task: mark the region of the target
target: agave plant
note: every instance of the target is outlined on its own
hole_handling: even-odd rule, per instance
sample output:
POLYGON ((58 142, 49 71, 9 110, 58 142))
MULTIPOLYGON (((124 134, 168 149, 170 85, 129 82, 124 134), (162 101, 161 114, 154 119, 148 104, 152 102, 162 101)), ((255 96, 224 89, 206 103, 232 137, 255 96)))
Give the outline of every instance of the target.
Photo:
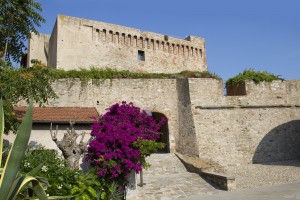
MULTIPOLYGON (((30 172, 26 174, 19 173, 19 169, 26 150, 28 142, 30 137, 32 126, 32 102, 30 102, 25 115, 19 128, 17 133, 16 138, 10 151, 6 162, 4 168, 0 168, 0 200, 12 200, 16 199, 21 192, 28 189, 32 190, 36 197, 41 200, 56 199, 67 199, 75 196, 55 197, 48 197, 46 193, 40 180, 34 177, 41 168, 43 164, 42 164, 35 168, 30 172)), ((4 128, 4 123, 3 102, 4 101, 0 100, 0 165, 1 167, 3 142, 4 128)))

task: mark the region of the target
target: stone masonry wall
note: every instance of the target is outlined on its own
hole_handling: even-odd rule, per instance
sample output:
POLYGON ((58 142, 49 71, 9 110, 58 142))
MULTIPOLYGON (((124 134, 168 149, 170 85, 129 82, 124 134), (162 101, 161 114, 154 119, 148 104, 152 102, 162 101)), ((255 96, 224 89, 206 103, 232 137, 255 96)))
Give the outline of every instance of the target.
MULTIPOLYGON (((48 65, 52 67, 68 70, 72 69, 87 68, 94 66, 102 68, 115 68, 119 70, 128 70, 140 72, 171 73, 179 72, 185 70, 193 70, 202 71, 206 70, 206 52, 204 39, 194 36, 190 36, 183 40, 151 32, 144 32, 140 30, 112 24, 67 16, 59 15, 50 40, 50 47, 56 47, 57 52, 52 48, 49 56, 48 65)), ((35 55, 31 55, 33 58, 35 55)))
POLYGON ((47 54, 48 56, 49 43, 50 35, 44 34, 39 34, 37 35, 33 34, 29 40, 28 51, 27 64, 28 66, 32 66, 31 62, 29 62, 33 59, 36 59, 40 61, 44 64, 47 64, 47 59, 48 61, 47 54))
POLYGON ((101 80, 94 84, 90 81, 86 86, 82 85, 80 81, 74 81, 64 79, 53 82, 53 87, 59 98, 55 100, 50 101, 48 106, 67 107, 85 106, 86 107, 94 107, 98 110, 99 114, 105 114, 105 109, 116 103, 121 103, 121 101, 133 102, 134 104, 142 109, 164 114, 168 118, 169 132, 170 151, 174 153, 175 141, 178 137, 178 117, 176 83, 176 79, 121 79, 101 80))
MULTIPOLYGON (((53 83, 54 89, 58 95, 58 99, 50 101, 47 106, 68 107, 95 107, 101 115, 105 113, 105 109, 115 103, 123 101, 132 102, 143 109, 164 114, 168 118, 170 150, 172 152, 176 151, 185 155, 196 156, 205 159, 209 159, 224 166, 254 163, 260 163, 300 158, 300 81, 274 81, 270 83, 262 83, 257 85, 252 82, 245 82, 247 95, 241 96, 223 96, 223 86, 222 81, 207 78, 203 79, 190 78, 190 79, 119 79, 90 81, 85 86, 78 80, 73 81, 65 79, 59 80, 53 83)), ((39 135, 40 139, 44 137, 39 135)), ((49 141, 48 131, 47 136, 49 141)))
POLYGON ((192 156, 199 156, 199 152, 198 149, 199 149, 197 140, 196 136, 196 132, 194 122, 194 117, 192 112, 192 108, 190 96, 189 85, 189 80, 187 79, 177 79, 177 83, 178 105, 178 110, 179 130, 179 134, 178 139, 176 145, 176 151, 182 154, 192 156))
POLYGON ((54 67, 56 66, 57 62, 57 56, 56 56, 58 52, 57 45, 58 35, 58 31, 57 24, 56 22, 52 31, 52 33, 49 40, 49 53, 47 59, 47 66, 54 67))
POLYGON ((271 83, 262 83, 257 85, 252 82, 246 82, 247 96, 222 96, 222 82, 211 79, 189 79, 189 86, 192 109, 199 148, 199 157, 210 159, 224 166, 231 165, 239 165, 251 163, 259 163, 300 158, 300 81, 274 81, 271 83))

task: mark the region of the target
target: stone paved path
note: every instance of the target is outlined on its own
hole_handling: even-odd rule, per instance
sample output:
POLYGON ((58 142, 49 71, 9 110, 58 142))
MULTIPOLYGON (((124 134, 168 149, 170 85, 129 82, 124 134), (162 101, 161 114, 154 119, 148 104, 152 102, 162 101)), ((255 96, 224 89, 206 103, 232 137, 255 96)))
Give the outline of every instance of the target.
MULTIPOLYGON (((143 174, 144 180, 145 185, 143 187, 137 186, 137 200, 173 200, 180 199, 195 198, 204 195, 209 195, 221 192, 223 191, 217 190, 196 174, 187 172, 184 166, 174 154, 154 154, 147 158, 147 160, 151 165, 150 169, 144 170, 143 174)), ((137 180, 139 184, 139 175, 137 175, 137 180)))
POLYGON ((237 189, 255 188, 256 187, 267 186, 291 182, 300 182, 300 160, 289 160, 287 161, 282 161, 272 162, 261 164, 253 164, 237 166, 231 166, 225 167, 225 173, 234 176, 236 179, 236 183, 237 189))

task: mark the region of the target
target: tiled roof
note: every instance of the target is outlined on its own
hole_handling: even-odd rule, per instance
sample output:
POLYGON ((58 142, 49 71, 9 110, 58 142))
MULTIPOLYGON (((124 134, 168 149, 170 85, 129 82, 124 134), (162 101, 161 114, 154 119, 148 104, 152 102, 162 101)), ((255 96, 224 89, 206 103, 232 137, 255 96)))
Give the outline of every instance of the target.
MULTIPOLYGON (((94 107, 37 107, 33 108, 33 122, 38 123, 46 123, 50 122, 63 123, 67 123, 71 120, 75 120, 76 123, 91 123, 95 121, 95 117, 99 117, 99 113, 97 111, 94 107)), ((14 109, 17 115, 19 120, 21 120, 25 113, 26 109, 26 107, 15 107, 14 109)))

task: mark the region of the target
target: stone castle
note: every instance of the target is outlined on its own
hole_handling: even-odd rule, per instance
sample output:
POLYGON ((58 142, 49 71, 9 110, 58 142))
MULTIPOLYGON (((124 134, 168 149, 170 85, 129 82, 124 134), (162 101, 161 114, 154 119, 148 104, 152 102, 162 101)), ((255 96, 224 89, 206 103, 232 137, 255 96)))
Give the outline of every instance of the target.
MULTIPOLYGON (((123 101, 132 102, 137 106, 151 111, 155 115, 165 116, 168 120, 164 133, 163 141, 168 145, 167 151, 180 153, 186 155, 194 156, 213 161, 223 166, 237 165, 294 159, 300 158, 300 81, 278 81, 257 84, 247 81, 234 96, 223 96, 223 81, 209 78, 184 78, 180 79, 122 79, 102 80, 98 86, 91 81, 85 86, 81 85, 80 81, 58 80, 52 84, 59 98, 50 102, 48 107, 94 107, 101 114, 114 103, 123 101)), ((202 71, 206 70, 206 58, 204 39, 192 36, 182 40, 154 33, 145 32, 135 29, 104 23, 64 16, 58 16, 55 26, 51 35, 43 35, 33 36, 29 42, 29 53, 28 60, 37 59, 52 67, 66 69, 87 68, 93 66, 102 67, 109 67, 140 72, 178 72, 184 70, 195 70, 202 71)))
POLYGON ((92 66, 103 68, 109 67, 121 70, 129 70, 139 72, 174 73, 186 70, 191 70, 202 71, 206 70, 206 59, 205 42, 203 38, 193 36, 189 36, 183 40, 155 33, 148 32, 144 32, 140 30, 112 24, 60 15, 57 19, 51 35, 43 34, 37 35, 33 35, 29 42, 28 63, 33 59, 39 60, 51 67, 68 70, 72 69, 89 68, 92 66))

